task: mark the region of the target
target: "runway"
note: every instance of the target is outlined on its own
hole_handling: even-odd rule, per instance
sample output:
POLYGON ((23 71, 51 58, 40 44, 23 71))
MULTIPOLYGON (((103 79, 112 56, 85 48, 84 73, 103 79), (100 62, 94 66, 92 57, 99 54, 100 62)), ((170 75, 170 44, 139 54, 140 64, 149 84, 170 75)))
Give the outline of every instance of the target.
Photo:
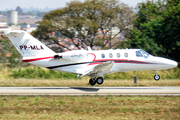
POLYGON ((0 95, 180 95, 180 87, 0 87, 0 95))

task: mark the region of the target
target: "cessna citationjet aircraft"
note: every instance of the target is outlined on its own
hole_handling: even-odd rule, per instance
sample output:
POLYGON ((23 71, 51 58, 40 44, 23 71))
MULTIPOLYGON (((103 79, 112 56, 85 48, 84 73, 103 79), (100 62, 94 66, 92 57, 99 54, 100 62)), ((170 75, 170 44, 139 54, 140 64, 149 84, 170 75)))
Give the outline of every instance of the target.
MULTIPOLYGON (((11 31, 4 31, 4 32, 13 44, 23 57, 22 61, 25 62, 44 67, 54 70, 66 72, 77 74, 77 77, 89 76, 92 78, 88 81, 92 85, 99 84, 99 85, 103 83, 104 74, 105 75, 117 72, 135 71, 150 70, 154 71, 173 68, 177 66, 177 62, 165 58, 153 56, 141 49, 121 49, 111 50, 113 49, 107 50, 91 50, 89 47, 88 50, 77 50, 60 53, 56 53, 43 44, 38 40, 25 31, 17 30, 11 31)), ((156 73, 154 79, 159 81, 160 76, 156 73)))

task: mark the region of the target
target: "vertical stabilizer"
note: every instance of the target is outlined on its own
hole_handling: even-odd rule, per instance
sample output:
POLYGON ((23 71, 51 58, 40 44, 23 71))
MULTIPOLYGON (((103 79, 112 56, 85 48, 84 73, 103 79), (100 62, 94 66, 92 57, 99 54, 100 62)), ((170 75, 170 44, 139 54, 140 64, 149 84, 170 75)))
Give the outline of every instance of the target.
POLYGON ((38 40, 28 33, 24 31, 18 30, 12 30, 10 31, 4 31, 4 32, 13 44, 23 57, 38 57, 52 55, 52 56, 56 54, 56 53, 42 43, 38 40))

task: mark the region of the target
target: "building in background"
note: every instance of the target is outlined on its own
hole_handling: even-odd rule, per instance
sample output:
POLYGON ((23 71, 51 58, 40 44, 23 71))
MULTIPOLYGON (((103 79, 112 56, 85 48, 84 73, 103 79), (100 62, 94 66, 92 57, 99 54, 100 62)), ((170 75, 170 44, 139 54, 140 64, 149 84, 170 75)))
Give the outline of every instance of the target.
POLYGON ((0 27, 7 27, 7 23, 5 22, 0 22, 0 27))
POLYGON ((18 12, 16 11, 7 11, 7 23, 9 26, 12 25, 17 25, 18 23, 18 12))
POLYGON ((23 10, 19 7, 21 6, 17 6, 16 10, 14 10, 18 12, 18 15, 23 15, 23 10))

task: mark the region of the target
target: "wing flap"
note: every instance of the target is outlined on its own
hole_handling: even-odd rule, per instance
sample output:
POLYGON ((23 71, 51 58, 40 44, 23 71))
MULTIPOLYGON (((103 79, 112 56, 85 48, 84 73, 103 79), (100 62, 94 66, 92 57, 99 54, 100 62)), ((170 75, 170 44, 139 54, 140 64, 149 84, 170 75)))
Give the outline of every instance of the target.
MULTIPOLYGON (((95 65, 93 68, 85 69, 87 70, 83 69, 79 69, 81 70, 78 72, 83 71, 82 74, 78 74, 78 76, 76 77, 80 78, 78 77, 89 76, 87 75, 91 76, 91 74, 98 74, 100 72, 105 73, 110 72, 111 69, 114 64, 114 61, 106 61, 108 62, 103 62, 100 64, 95 65)), ((76 70, 77 72, 79 71, 77 70, 76 70)))

